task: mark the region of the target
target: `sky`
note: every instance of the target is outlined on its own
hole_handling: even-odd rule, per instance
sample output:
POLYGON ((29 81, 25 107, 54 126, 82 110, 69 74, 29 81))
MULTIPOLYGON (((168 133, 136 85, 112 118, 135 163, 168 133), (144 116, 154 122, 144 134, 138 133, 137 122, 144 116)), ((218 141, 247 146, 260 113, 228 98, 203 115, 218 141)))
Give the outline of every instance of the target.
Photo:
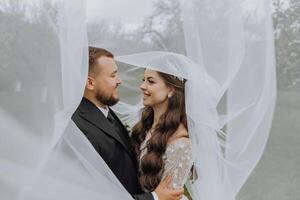
POLYGON ((98 19, 104 19, 108 18, 120 22, 120 21, 130 26, 134 26, 140 23, 144 17, 150 14, 153 0, 87 0, 87 15, 88 21, 94 21, 98 19))

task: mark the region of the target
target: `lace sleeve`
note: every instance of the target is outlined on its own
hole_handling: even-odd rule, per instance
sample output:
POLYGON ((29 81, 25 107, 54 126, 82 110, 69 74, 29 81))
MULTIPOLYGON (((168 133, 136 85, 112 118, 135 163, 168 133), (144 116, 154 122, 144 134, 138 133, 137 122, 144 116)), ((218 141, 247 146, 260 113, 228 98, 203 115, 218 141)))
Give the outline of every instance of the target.
POLYGON ((170 186, 173 188, 178 188, 183 187, 189 175, 190 170, 192 165, 192 153, 190 140, 186 138, 180 138, 170 144, 167 148, 164 159, 165 159, 165 165, 164 169, 163 176, 164 177, 169 174, 172 176, 172 181, 170 186))

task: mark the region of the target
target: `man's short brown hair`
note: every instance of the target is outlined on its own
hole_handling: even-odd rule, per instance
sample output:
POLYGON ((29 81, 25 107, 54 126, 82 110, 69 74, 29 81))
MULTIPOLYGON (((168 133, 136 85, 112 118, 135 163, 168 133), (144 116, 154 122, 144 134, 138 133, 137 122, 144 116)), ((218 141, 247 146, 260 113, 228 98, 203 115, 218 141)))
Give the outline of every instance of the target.
POLYGON ((89 47, 89 73, 93 73, 97 74, 99 72, 96 67, 97 66, 97 62, 98 58, 102 57, 103 56, 107 57, 114 58, 114 55, 110 52, 105 49, 94 47, 89 47))

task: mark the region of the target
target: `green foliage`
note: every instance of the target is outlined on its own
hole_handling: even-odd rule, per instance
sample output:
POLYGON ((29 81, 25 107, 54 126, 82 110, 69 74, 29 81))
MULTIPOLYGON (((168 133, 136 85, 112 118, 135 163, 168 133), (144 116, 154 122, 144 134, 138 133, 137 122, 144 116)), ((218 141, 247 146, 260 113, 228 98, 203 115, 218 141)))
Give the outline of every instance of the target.
POLYGON ((193 200, 192 199, 185 185, 184 188, 184 194, 189 200, 193 200))

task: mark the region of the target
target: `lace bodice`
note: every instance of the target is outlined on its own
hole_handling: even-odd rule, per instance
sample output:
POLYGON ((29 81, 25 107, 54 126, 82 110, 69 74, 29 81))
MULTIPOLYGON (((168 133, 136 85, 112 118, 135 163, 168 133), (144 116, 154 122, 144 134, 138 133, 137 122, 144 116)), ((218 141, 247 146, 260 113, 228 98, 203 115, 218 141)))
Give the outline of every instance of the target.
MULTIPOLYGON (((165 154, 163 155, 164 163, 165 164, 161 174, 162 174, 162 178, 169 174, 172 176, 172 181, 170 187, 174 188, 178 188, 183 187, 183 186, 187 180, 190 170, 192 166, 192 154, 191 143, 189 139, 184 137, 176 139, 168 144, 167 147, 165 154)), ((145 141, 141 144, 141 154, 140 159, 145 155, 147 151, 146 145, 147 141, 151 138, 150 134, 147 134, 145 141)))

